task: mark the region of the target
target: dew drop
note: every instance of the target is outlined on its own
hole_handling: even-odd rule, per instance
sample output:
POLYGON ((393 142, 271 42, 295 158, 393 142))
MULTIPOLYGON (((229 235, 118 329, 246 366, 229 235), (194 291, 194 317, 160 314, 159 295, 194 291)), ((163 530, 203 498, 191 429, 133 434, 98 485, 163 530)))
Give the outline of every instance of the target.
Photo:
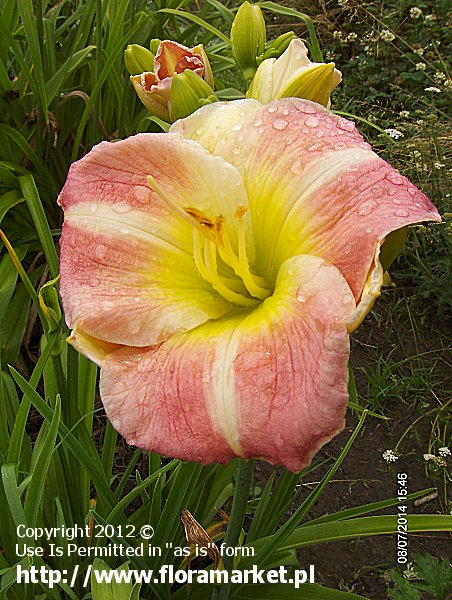
POLYGON ((340 129, 344 131, 349 132, 350 132, 354 131, 355 127, 353 123, 349 121, 345 120, 340 120, 338 123, 339 130, 340 129))
POLYGON ((294 174, 299 174, 303 170, 303 166, 301 160, 297 160, 290 168, 291 172, 294 174))
POLYGON ((306 126, 314 128, 318 126, 320 122, 318 118, 313 116, 310 116, 306 118, 305 123, 306 126))
POLYGON ((368 227, 366 230, 367 235, 368 234, 372 233, 373 229, 372 227, 368 227))
POLYGON ((120 214, 128 212, 131 210, 131 206, 127 204, 123 203, 117 203, 112 206, 113 211, 120 214))
POLYGON ((302 303, 306 302, 307 299, 305 295, 301 294, 297 294, 297 298, 296 296, 298 302, 302 303))
POLYGON ((301 112, 308 114, 315 114, 317 111, 317 109, 310 105, 306 103, 305 105, 304 103, 299 106, 300 113, 301 112))
POLYGON ((273 124, 273 128, 279 131, 281 131, 285 129, 288 125, 288 121, 283 119, 277 119, 273 124))
POLYGON ((396 198, 395 198, 392 200, 393 204, 398 205, 400 205, 402 203, 400 199, 396 198))
POLYGON ((96 278, 91 278, 89 281, 89 285, 92 287, 98 287, 100 284, 100 280, 96 278))
POLYGON ((394 214, 395 214, 395 216, 403 217, 407 217, 409 216, 409 212, 407 210, 403 209, 397 209, 394 214))
POLYGON ((349 294, 345 294, 342 298, 342 303, 345 305, 349 304, 352 300, 351 296, 349 294))
POLYGON ((286 107, 284 110, 283 108, 282 114, 286 116, 289 114, 289 111, 286 107))
POLYGON ((95 249, 95 256, 99 259, 101 259, 105 257, 106 255, 106 247, 103 245, 98 245, 95 249))
POLYGON ((130 438, 127 440, 127 444, 130 446, 136 446, 136 440, 134 438, 130 438))
POLYGON ((231 127, 232 131, 240 131, 242 129, 242 125, 241 123, 237 123, 231 127))
POLYGON ((263 123, 262 119, 258 119, 254 122, 254 126, 259 127, 263 124, 263 123))
POLYGON ((148 189, 144 187, 138 186, 137 186, 134 191, 134 196, 137 201, 141 203, 148 203, 150 198, 150 193, 148 189))
POLYGON ((397 185, 401 185, 404 183, 404 179, 400 174, 396 173, 390 173, 387 175, 387 179, 391 182, 397 185))
POLYGON ((357 213, 361 216, 368 214, 374 209, 374 205, 375 203, 371 201, 368 201, 359 206, 357 213))
POLYGON ((275 113, 278 109, 278 107, 273 105, 267 108, 268 113, 275 113))
POLYGON ((98 209, 98 208, 97 204, 91 204, 90 207, 90 212, 92 213, 96 213, 98 209))

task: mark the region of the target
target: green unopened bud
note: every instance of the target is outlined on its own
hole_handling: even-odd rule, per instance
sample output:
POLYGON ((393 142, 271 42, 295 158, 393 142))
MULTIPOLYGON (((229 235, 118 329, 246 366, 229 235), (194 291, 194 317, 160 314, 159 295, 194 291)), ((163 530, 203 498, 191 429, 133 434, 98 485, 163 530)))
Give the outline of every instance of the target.
POLYGON ((274 40, 268 42, 265 46, 265 50, 263 54, 257 58, 257 63, 260 64, 264 60, 270 58, 279 58, 283 52, 287 49, 291 41, 296 37, 294 32, 290 31, 283 34, 274 40))
POLYGON ((148 50, 144 47, 136 44, 128 45, 124 53, 124 58, 127 70, 132 75, 136 75, 145 72, 153 70, 153 65, 154 57, 153 53, 148 50))
POLYGON ((161 43, 161 40, 157 38, 155 38, 151 40, 150 45, 150 50, 155 56, 161 43))
MULTIPOLYGON (((39 291, 38 296, 40 307, 46 319, 48 326, 48 334, 55 332, 59 327, 62 317, 57 290, 56 290, 60 277, 60 276, 44 284, 39 291)), ((51 354, 55 356, 61 353, 61 339, 58 339, 54 344, 51 354)))
POLYGON ((334 70, 335 68, 335 63, 318 63, 300 72, 299 75, 289 82, 282 92, 281 96, 286 97, 297 97, 306 99, 327 106, 329 101, 330 95, 335 86, 334 82, 335 76, 334 70))
POLYGON ((265 22, 260 7, 245 1, 239 9, 233 22, 231 29, 230 38, 233 55, 237 65, 243 72, 245 79, 249 80, 253 77, 257 67, 257 57, 263 53, 265 48, 266 34, 265 22))
POLYGON ((174 75, 172 80, 170 113, 172 122, 187 117, 204 105, 218 100, 213 90, 202 78, 192 71, 188 69, 181 73, 174 75))

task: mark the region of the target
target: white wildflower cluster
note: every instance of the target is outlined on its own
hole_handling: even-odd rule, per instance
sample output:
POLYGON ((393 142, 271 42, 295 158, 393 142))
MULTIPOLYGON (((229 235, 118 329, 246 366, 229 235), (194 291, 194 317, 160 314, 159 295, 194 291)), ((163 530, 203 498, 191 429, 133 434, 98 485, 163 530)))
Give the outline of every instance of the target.
POLYGON ((400 131, 396 129, 392 128, 388 128, 384 130, 390 137, 396 140, 404 137, 404 134, 400 131))
POLYGON ((380 38, 384 41, 390 42, 394 40, 395 38, 395 36, 391 31, 387 30, 383 30, 380 35, 380 38))
POLYGON ((451 455, 451 450, 447 447, 442 447, 438 449, 438 451, 439 455, 444 458, 451 455))
POLYGON ((437 469, 447 467, 447 463, 445 457, 449 455, 444 453, 445 449, 450 455, 450 451, 447 447, 445 448, 440 448, 438 451, 441 456, 437 456, 433 454, 428 453, 423 455, 425 461, 431 461, 433 468, 437 469))
POLYGON ((424 63, 417 63, 416 66, 416 70, 419 71, 425 71, 426 69, 426 64, 424 63))
POLYGON ((351 32, 347 35, 346 40, 347 42, 351 42, 355 41, 358 37, 358 34, 354 32, 351 32))
POLYGON ((399 116, 403 118, 408 118, 410 115, 409 111, 404 110, 399 112, 399 116))
POLYGON ((388 463, 397 461, 399 457, 397 453, 390 449, 386 450, 382 453, 382 455, 383 459, 388 463))
POLYGON ((409 562, 406 567, 406 568, 403 572, 403 576, 408 580, 417 580, 419 577, 414 567, 412 562, 409 562))
POLYGON ((419 150, 414 150, 413 153, 414 157, 418 159, 420 159, 422 156, 421 152, 417 151, 419 150))
POLYGON ((423 119, 417 119, 416 122, 417 125, 422 126, 426 123, 425 122, 423 119))
POLYGON ((415 50, 414 48, 414 53, 418 55, 419 56, 423 56, 423 55, 425 51, 425 49, 421 48, 416 48, 415 50))
POLYGON ((445 80, 446 79, 446 75, 445 74, 441 72, 438 72, 434 74, 434 78, 439 82, 441 82, 445 80))
POLYGON ((411 18, 416 19, 417 19, 422 16, 422 11, 420 8, 416 7, 412 7, 410 10, 410 14, 411 18))
POLYGON ((423 89, 427 92, 441 93, 441 90, 439 88, 432 86, 423 89))
POLYGON ((337 30, 336 29, 333 33, 333 39, 341 41, 343 40, 343 35, 341 31, 337 30))

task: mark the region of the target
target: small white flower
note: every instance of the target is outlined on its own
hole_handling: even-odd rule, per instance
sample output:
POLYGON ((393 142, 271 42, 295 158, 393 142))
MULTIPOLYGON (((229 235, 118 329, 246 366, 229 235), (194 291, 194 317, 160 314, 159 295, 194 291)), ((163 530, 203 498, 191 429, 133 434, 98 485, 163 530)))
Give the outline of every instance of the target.
MULTIPOLYGON (((445 164, 440 162, 435 162, 434 165, 435 168, 439 170, 445 167, 445 164)), ((441 453, 440 451, 440 455, 443 456, 441 453)), ((440 449, 443 450, 445 449, 440 449)), ((449 453, 450 455, 450 450, 449 453)), ((448 451, 448 448, 447 449, 448 451)))
POLYGON ((338 4, 343 8, 345 8, 347 6, 348 2, 348 0, 338 0, 338 4))
POLYGON ((416 119, 416 124, 421 126, 425 124, 425 121, 422 119, 418 119, 417 121, 416 119))
POLYGON ((385 41, 390 42, 394 40, 395 39, 395 35, 390 31, 388 30, 383 30, 380 35, 381 39, 385 41))
POLYGON ((422 15, 422 11, 420 8, 416 7, 412 7, 410 10, 410 15, 413 19, 417 19, 422 15))
POLYGON ((429 14, 425 16, 425 19, 428 21, 432 21, 437 19, 436 15, 432 13, 433 14, 429 14))
POLYGON ((404 110, 399 112, 399 116, 403 118, 408 118, 410 115, 409 111, 404 110))
POLYGON ((392 128, 388 128, 384 130, 390 137, 396 140, 400 138, 404 137, 404 134, 400 131, 396 129, 392 128))
POLYGON ((422 56, 423 55, 425 50, 422 48, 416 48, 418 49, 414 49, 414 53, 420 56, 422 56))
POLYGON ((424 88, 425 91, 430 92, 440 93, 442 91, 439 88, 431 86, 431 87, 424 88))
POLYGON ((425 71, 426 69, 426 64, 424 63, 417 63, 416 66, 416 70, 419 71, 425 71))
POLYGON ((421 152, 417 151, 419 150, 414 150, 416 151, 413 151, 413 154, 415 158, 421 158, 422 156, 421 152))
POLYGON ((436 458, 435 455, 431 454, 424 454, 423 457, 425 461, 434 460, 436 458))
POLYGON ((343 39, 343 35, 341 31, 335 30, 333 33, 333 39, 337 40, 341 40, 343 39))
POLYGON ((439 455, 442 457, 450 456, 451 454, 451 450, 447 447, 440 447, 438 451, 439 455))
POLYGON ((436 72, 434 76, 435 79, 440 82, 445 80, 446 79, 446 75, 445 74, 441 72, 436 72))
POLYGON ((353 32, 350 32, 347 36, 346 40, 350 42, 355 41, 358 37, 357 33, 353 32))
POLYGON ((388 449, 382 453, 383 459, 388 463, 397 461, 399 457, 393 450, 388 449))

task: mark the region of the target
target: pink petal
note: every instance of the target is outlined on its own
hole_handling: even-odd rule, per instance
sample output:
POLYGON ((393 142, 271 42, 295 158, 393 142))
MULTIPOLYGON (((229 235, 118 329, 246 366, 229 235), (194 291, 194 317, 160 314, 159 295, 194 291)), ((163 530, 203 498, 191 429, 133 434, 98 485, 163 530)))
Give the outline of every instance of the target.
POLYGON ((426 196, 374 153, 351 122, 339 117, 317 104, 304 100, 289 98, 263 105, 253 100, 207 106, 174 125, 172 130, 201 143, 211 152, 220 156, 237 167, 243 177, 248 194, 253 225, 265 245, 265 251, 257 253, 256 271, 272 282, 276 279, 280 265, 288 257, 303 253, 321 256, 339 268, 359 299, 374 259, 377 246, 389 232, 408 224, 429 220, 440 220, 439 214, 426 196))
POLYGON ((113 424, 131 444, 172 456, 204 463, 228 461, 232 456, 259 457, 297 471, 307 465, 316 451, 343 428, 347 396, 347 362, 349 349, 346 323, 355 305, 350 289, 336 268, 315 257, 300 256, 286 262, 281 268, 275 293, 252 312, 239 311, 181 335, 176 335, 159 346, 146 349, 125 348, 109 354, 102 363, 101 394, 107 413, 113 424))
POLYGON ((152 175, 182 205, 192 206, 193 198, 203 198, 213 203, 226 201, 228 189, 237 190, 242 184, 234 168, 217 157, 212 157, 199 145, 174 135, 142 134, 123 141, 99 144, 86 156, 72 166, 59 200, 65 211, 61 256, 61 290, 68 326, 79 328, 89 335, 108 342, 144 346, 159 342, 175 332, 189 329, 229 311, 232 306, 215 292, 212 287, 199 276, 193 261, 193 228, 150 189, 147 178, 152 175), (224 182, 218 190, 205 183, 212 176, 216 182, 224 182))

